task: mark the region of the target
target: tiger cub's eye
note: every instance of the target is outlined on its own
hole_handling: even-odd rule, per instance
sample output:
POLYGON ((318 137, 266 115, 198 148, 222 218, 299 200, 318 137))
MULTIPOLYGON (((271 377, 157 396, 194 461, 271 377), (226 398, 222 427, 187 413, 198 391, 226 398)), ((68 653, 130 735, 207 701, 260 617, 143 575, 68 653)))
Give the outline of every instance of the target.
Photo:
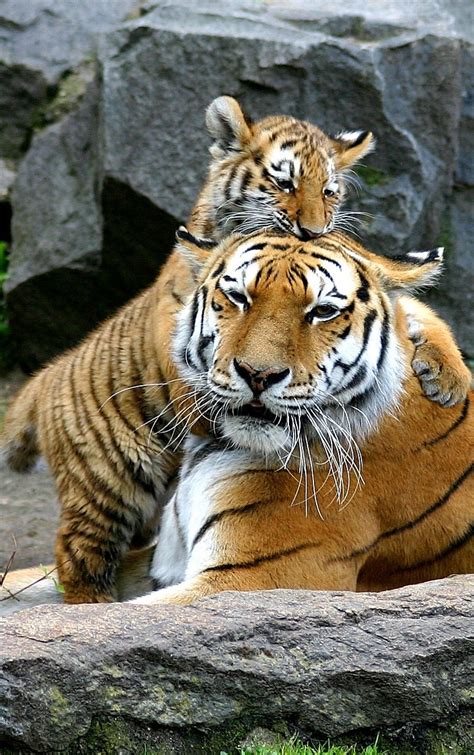
POLYGON ((225 296, 234 304, 243 306, 244 309, 247 309, 249 306, 249 302, 246 296, 240 292, 233 290, 228 291, 224 291, 225 296))
POLYGON ((276 178, 274 179, 278 187, 282 190, 288 193, 294 191, 294 185, 292 181, 288 179, 278 179, 276 178))
POLYGON ((331 197, 335 195, 335 191, 331 189, 327 188, 326 187, 323 191, 324 196, 327 197, 331 197))

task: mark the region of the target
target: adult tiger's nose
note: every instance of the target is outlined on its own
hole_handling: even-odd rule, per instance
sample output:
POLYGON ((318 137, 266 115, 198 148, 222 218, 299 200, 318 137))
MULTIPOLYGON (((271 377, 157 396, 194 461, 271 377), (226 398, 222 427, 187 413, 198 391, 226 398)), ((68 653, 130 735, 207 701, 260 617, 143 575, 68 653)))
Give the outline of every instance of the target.
POLYGON ((276 368, 257 369, 245 361, 234 359, 233 363, 236 371, 250 387, 255 396, 259 396, 262 392, 270 386, 278 383, 288 376, 290 372, 289 368, 284 369, 276 368))

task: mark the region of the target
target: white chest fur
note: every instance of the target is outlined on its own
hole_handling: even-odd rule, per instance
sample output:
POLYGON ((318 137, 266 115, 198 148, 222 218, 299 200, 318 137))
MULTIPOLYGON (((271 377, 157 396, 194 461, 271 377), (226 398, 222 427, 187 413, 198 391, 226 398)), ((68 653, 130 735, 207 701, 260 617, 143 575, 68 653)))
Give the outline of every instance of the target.
POLYGON ((163 585, 172 585, 194 576, 216 561, 217 547, 213 527, 207 525, 216 513, 217 498, 222 480, 233 474, 246 471, 261 464, 261 460, 245 450, 228 450, 220 448, 210 438, 199 438, 191 436, 186 442, 184 459, 176 492, 167 504, 163 514, 161 529, 151 569, 151 576, 163 585))

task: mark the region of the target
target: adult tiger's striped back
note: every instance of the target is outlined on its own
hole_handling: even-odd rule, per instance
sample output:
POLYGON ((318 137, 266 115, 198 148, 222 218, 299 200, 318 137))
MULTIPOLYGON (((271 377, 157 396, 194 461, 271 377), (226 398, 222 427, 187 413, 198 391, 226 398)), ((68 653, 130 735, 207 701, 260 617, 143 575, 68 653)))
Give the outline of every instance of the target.
MULTIPOLYGON (((225 241, 212 257, 182 233, 183 252, 203 267, 198 288, 179 320, 174 346, 180 372, 189 386, 206 385, 207 403, 200 405, 212 421, 213 436, 189 438, 176 493, 166 507, 151 574, 160 586, 172 585, 134 601, 147 604, 162 602, 188 603, 216 591, 285 588, 377 590, 473 570, 474 481, 472 475, 474 451, 474 418, 469 397, 460 408, 443 409, 425 398, 409 368, 412 353, 399 293, 433 281, 440 266, 441 250, 408 254, 399 262, 374 256, 346 237, 334 234, 309 243, 265 234, 225 241)), ((196 387, 197 406, 204 388, 196 387)))

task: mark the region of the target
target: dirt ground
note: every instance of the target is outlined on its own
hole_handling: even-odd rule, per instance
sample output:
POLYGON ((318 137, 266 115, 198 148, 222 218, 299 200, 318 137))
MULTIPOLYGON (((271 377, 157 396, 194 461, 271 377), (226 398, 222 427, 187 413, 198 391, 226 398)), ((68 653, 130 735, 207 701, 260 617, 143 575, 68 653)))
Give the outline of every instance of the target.
MULTIPOLYGON (((0 574, 3 567, 14 551, 16 552, 12 568, 20 568, 32 565, 51 563, 54 559, 53 553, 54 539, 58 515, 57 497, 52 479, 44 467, 27 474, 16 474, 0 463, 0 574)), ((0 377, 0 430, 3 423, 3 419, 9 398, 15 393, 24 381, 26 377, 18 371, 4 377, 0 377)))

